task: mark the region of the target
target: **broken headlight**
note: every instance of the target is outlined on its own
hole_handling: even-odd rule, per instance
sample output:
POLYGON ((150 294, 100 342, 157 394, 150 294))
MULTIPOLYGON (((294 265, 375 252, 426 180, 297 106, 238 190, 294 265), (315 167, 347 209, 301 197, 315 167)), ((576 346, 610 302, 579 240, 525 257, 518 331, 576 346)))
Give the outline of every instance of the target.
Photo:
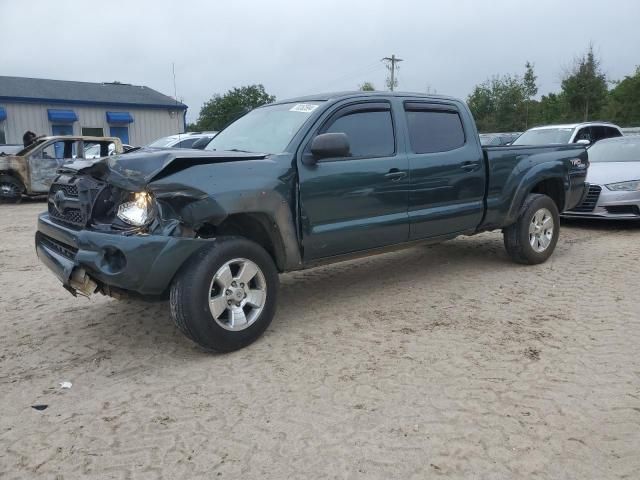
POLYGON ((117 213, 117 217, 128 224, 139 227, 147 225, 154 219, 156 212, 154 199, 150 193, 146 192, 137 192, 133 194, 132 199, 119 205, 117 213))

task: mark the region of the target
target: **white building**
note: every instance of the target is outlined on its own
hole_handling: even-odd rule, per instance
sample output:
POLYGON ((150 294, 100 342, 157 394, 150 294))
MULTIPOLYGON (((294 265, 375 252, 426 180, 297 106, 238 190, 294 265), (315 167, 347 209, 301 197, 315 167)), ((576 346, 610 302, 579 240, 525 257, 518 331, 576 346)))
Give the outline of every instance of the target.
POLYGON ((21 144, 23 135, 27 131, 32 131, 38 135, 68 135, 117 136, 125 143, 140 147, 160 137, 184 132, 187 106, 148 87, 117 83, 92 83, 16 77, 0 76, 0 143, 21 144))

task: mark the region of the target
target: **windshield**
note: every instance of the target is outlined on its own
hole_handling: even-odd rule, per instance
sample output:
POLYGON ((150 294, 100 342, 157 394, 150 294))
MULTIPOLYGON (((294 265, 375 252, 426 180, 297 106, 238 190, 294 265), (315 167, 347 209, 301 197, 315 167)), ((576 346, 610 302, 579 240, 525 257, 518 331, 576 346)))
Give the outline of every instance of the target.
POLYGON ((319 106, 320 102, 309 102, 305 103, 291 103, 271 105, 255 109, 245 115, 231 124, 212 139, 210 143, 206 146, 205 150, 236 150, 255 153, 277 154, 283 152, 289 143, 314 110, 319 106))
POLYGON ((148 147, 157 148, 161 148, 169 146, 172 143, 177 139, 177 137, 171 136, 167 137, 164 137, 157 140, 149 144, 148 147))
POLYGON ((599 142, 594 144, 588 151, 589 162, 640 162, 640 138, 637 139, 611 142, 599 142))
POLYGON ((480 141, 482 146, 500 145, 500 139, 498 136, 485 134, 481 134, 480 137, 480 141))
POLYGON ((543 129, 539 129, 529 130, 516 139, 513 143, 513 145, 535 145, 558 144, 567 144, 573 131, 573 128, 545 128, 543 129))

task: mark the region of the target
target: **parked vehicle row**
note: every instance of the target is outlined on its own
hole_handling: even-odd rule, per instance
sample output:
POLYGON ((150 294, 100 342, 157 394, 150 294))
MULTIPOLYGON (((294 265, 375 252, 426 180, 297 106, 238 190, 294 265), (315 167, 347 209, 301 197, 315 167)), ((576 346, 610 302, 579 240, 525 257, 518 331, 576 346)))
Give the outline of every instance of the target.
POLYGON ((581 143, 587 145, 595 143, 603 139, 623 136, 621 129, 617 126, 608 122, 586 122, 582 123, 557 125, 551 125, 535 127, 528 130, 514 140, 513 145, 537 145, 581 143))
POLYGON ((145 149, 122 156, 65 164, 51 188, 47 212, 39 216, 36 246, 39 258, 72 294, 169 296, 172 316, 181 332, 207 349, 226 351, 241 348, 258 338, 274 317, 278 293, 278 273, 302 269, 364 255, 502 228, 506 250, 514 261, 526 264, 542 263, 553 253, 559 236, 559 213, 576 206, 584 199, 588 159, 583 145, 482 147, 471 113, 463 102, 449 97, 381 92, 360 92, 346 94, 320 95, 284 101, 257 108, 222 130, 202 152, 173 149, 145 149))
POLYGON ((625 220, 629 219, 636 220, 640 219, 640 136, 630 136, 602 140, 590 147, 588 152, 590 164, 587 180, 590 186, 586 198, 577 206, 563 214, 568 217, 587 217, 625 220))

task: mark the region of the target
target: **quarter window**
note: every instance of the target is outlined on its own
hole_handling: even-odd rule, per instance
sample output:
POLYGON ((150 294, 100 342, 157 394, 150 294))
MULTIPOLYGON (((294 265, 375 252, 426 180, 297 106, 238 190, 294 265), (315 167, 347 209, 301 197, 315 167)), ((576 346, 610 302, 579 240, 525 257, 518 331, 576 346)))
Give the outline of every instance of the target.
POLYGON ((609 138, 618 137, 622 136, 622 135, 618 129, 611 127, 604 127, 605 133, 605 138, 609 138))
POLYGON ((453 111, 427 110, 407 110, 406 114, 410 140, 412 151, 419 154, 441 152, 449 151, 463 146, 465 142, 465 136, 461 120, 458 113, 453 111))
POLYGON ((351 155, 353 157, 376 157, 393 155, 395 151, 395 145, 391 111, 384 111, 357 111, 340 117, 331 124, 325 133, 345 133, 349 139, 351 155))

